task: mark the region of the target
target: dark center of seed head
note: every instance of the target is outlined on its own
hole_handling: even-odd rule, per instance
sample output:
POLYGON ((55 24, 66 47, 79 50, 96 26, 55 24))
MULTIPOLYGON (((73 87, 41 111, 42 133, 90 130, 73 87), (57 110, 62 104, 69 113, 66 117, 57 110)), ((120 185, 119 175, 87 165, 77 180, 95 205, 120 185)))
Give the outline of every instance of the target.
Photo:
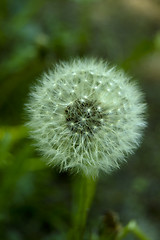
POLYGON ((81 100, 77 100, 73 103, 67 106, 65 110, 66 120, 67 125, 70 130, 75 133, 84 134, 90 134, 92 135, 99 130, 103 123, 105 116, 104 112, 96 101, 82 100, 84 99, 81 100))

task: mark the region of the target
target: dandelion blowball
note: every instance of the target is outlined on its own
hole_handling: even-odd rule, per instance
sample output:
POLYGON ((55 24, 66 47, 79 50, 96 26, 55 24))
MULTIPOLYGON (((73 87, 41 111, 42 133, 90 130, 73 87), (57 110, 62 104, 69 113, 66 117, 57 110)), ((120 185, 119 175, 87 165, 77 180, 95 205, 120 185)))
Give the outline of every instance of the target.
POLYGON ((33 88, 30 95, 30 99, 27 105, 27 110, 29 114, 29 119, 28 124, 31 130, 31 137, 36 140, 37 147, 47 159, 49 164, 55 166, 59 166, 61 171, 68 170, 82 173, 89 176, 97 176, 100 170, 107 172, 118 167, 120 163, 124 161, 128 153, 132 153, 138 146, 141 138, 142 131, 145 127, 144 114, 146 106, 143 102, 142 94, 134 82, 130 82, 128 76, 122 71, 110 68, 106 62, 100 61, 93 59, 86 59, 82 60, 78 59, 67 63, 62 63, 56 66, 54 70, 44 74, 37 84, 33 88))

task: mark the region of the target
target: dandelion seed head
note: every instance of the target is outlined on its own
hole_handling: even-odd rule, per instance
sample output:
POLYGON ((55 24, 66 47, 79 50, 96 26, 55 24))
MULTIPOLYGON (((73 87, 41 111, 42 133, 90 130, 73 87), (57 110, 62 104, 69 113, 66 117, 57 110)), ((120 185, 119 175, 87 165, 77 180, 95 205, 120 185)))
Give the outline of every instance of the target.
POLYGON ((135 83, 130 81, 129 77, 122 71, 109 67, 108 63, 91 59, 85 59, 83 60, 78 59, 66 63, 62 63, 56 66, 55 69, 49 71, 47 75, 46 72, 32 90, 30 94, 30 98, 26 108, 28 112, 29 120, 27 124, 31 130, 31 136, 36 142, 38 148, 46 158, 49 164, 55 166, 59 166, 60 170, 65 171, 69 170, 75 172, 80 172, 89 176, 97 176, 100 170, 107 172, 107 173, 113 169, 118 168, 121 162, 125 161, 127 155, 135 150, 139 145, 143 131, 146 125, 144 114, 146 109, 146 105, 143 101, 143 95, 135 83))

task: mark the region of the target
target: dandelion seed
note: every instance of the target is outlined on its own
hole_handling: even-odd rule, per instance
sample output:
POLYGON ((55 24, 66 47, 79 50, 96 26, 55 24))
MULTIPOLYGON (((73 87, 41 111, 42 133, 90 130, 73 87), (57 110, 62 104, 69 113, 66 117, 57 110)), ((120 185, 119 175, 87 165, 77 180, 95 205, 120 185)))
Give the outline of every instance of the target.
POLYGON ((27 105, 27 109, 29 118, 28 125, 31 130, 31 136, 36 142, 38 148, 47 159, 50 165, 59 166, 60 170, 65 171, 70 170, 74 172, 80 172, 88 176, 97 176, 100 170, 107 172, 118 167, 121 162, 125 161, 127 155, 137 148, 140 142, 143 129, 146 125, 144 115, 146 109, 146 105, 143 101, 143 95, 135 83, 131 82, 125 73, 115 68, 110 68, 107 63, 93 59, 83 60, 78 59, 67 63, 59 64, 53 71, 51 70, 48 74, 44 74, 32 91, 30 99, 27 105))

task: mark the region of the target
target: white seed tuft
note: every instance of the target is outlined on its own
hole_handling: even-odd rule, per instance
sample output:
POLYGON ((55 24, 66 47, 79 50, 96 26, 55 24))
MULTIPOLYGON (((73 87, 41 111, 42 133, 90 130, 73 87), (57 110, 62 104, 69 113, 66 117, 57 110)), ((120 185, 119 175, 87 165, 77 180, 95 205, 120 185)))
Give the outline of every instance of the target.
POLYGON ((80 172, 86 175, 93 176, 97 176, 100 170, 107 172, 118 167, 120 163, 124 161, 128 153, 132 153, 140 143, 142 131, 146 125, 144 114, 147 106, 143 102, 143 95, 135 83, 129 81, 129 77, 122 71, 111 68, 105 62, 92 59, 85 59, 83 60, 77 59, 68 63, 63 63, 56 66, 56 68, 43 75, 38 84, 35 86, 30 95, 30 99, 27 105, 27 109, 29 118, 28 125, 32 131, 31 136, 36 142, 38 148, 47 159, 50 165, 57 166, 64 171, 71 170, 75 172, 80 172))

